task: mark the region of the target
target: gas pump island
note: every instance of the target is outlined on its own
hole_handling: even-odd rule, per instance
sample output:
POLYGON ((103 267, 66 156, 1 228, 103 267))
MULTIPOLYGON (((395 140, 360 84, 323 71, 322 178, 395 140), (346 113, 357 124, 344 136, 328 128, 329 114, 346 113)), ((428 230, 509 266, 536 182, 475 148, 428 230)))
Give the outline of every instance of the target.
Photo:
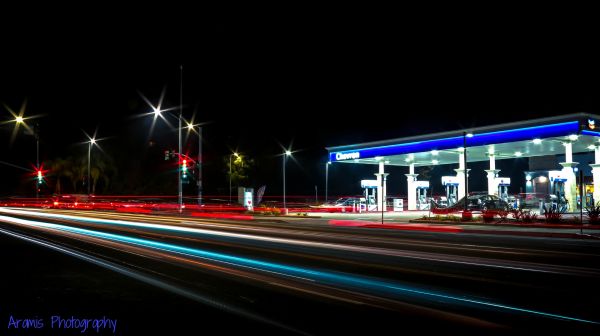
MULTIPOLYGON (((333 147, 327 147, 331 163, 360 164, 376 165, 377 182, 362 184, 365 194, 365 201, 369 210, 375 210, 377 204, 384 204, 386 197, 387 183, 399 183, 400 179, 406 178, 408 210, 424 210, 429 205, 428 198, 429 181, 418 181, 415 167, 446 165, 455 165, 456 176, 441 176, 448 205, 456 204, 465 194, 465 182, 468 177, 470 184, 473 179, 487 180, 487 193, 506 200, 510 198, 511 177, 499 177, 500 170, 496 168, 496 160, 526 160, 531 157, 560 155, 560 166, 546 171, 546 193, 550 194, 570 205, 577 204, 577 182, 573 169, 579 164, 573 160, 574 154, 594 153, 594 161, 590 164, 593 177, 593 200, 600 200, 600 129, 596 129, 600 116, 586 113, 576 113, 567 115, 509 123, 395 139, 333 147), (407 173, 391 175, 384 179, 378 176, 385 176, 385 165, 407 167, 407 173), (475 171, 467 168, 467 162, 489 162, 489 169, 475 171), (469 155, 464 155, 465 149, 469 155)), ((539 192, 544 184, 529 172, 524 172, 526 176, 525 192, 539 192)))

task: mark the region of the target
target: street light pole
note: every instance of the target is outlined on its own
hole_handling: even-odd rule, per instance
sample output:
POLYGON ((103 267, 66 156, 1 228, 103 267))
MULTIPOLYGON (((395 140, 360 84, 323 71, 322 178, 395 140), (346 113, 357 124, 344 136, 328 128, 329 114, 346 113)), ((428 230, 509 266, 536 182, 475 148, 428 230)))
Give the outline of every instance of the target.
MULTIPOLYGON (((34 135, 36 139, 36 171, 40 171, 39 154, 39 125, 37 122, 34 129, 34 135)), ((36 181, 36 189, 35 187, 36 193, 36 199, 39 198, 39 193, 40 185, 39 181, 36 181)))
POLYGON ((229 205, 231 205, 232 197, 232 185, 231 181, 232 169, 232 155, 234 154, 230 154, 229 161, 229 205))
POLYGON ((200 206, 202 203, 202 128, 200 125, 198 128, 198 140, 199 138, 198 147, 198 205, 200 206))
POLYGON ((291 155, 291 151, 287 150, 283 155, 283 205, 284 213, 287 214, 286 197, 286 167, 287 157, 291 155))
POLYGON ((465 194, 464 211, 467 212, 468 208, 468 189, 467 158, 467 146, 466 144, 467 132, 463 132, 463 149, 464 169, 464 173, 463 171, 465 182, 465 194))
POLYGON ((287 155, 285 153, 283 156, 283 208, 285 213, 285 209, 287 209, 286 204, 286 168, 287 155))
POLYGON ((90 176, 91 176, 90 172, 91 162, 90 164, 91 156, 91 151, 92 141, 94 140, 90 140, 88 144, 88 168, 87 181, 88 197, 91 193, 90 188, 90 176))
POLYGON ((182 102, 182 94, 183 72, 183 67, 181 64, 180 69, 180 104, 178 120, 178 159, 179 157, 178 165, 178 203, 179 213, 182 213, 183 200, 182 197, 182 171, 181 173, 182 143, 181 131, 182 123, 182 111, 183 107, 182 102))
POLYGON ((325 203, 328 203, 328 176, 329 166, 331 163, 331 161, 328 161, 326 164, 326 168, 325 185, 325 203))

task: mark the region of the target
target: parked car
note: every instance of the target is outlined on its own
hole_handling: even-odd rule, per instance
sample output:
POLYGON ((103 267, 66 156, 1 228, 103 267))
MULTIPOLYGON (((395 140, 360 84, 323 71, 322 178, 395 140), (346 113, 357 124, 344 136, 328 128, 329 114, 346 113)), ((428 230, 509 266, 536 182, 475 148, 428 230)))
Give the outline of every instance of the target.
POLYGON ((321 209, 330 212, 348 212, 353 211, 354 207, 360 203, 360 197, 345 197, 337 199, 333 202, 331 202, 316 206, 308 206, 311 208, 321 209))
POLYGON ((511 208, 508 203, 494 195, 477 194, 479 195, 469 195, 468 200, 467 206, 469 210, 474 211, 484 211, 493 210, 498 211, 502 210, 507 211, 511 208))

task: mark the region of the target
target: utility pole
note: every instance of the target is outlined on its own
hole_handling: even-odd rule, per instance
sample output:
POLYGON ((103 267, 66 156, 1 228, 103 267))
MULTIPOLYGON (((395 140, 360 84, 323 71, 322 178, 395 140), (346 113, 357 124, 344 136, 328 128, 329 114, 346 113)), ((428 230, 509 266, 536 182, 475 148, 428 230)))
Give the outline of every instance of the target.
MULTIPOLYGON (((40 171, 39 152, 39 125, 37 122, 34 128, 34 134, 36 141, 36 171, 40 171)), ((39 198, 39 191, 41 186, 40 181, 36 181, 36 199, 39 198)))
POLYGON ((198 205, 200 206, 202 203, 202 150, 202 128, 200 125, 198 128, 198 137, 199 141, 198 146, 198 178, 198 205))
POLYGON ((464 208, 464 212, 467 212, 468 208, 468 188, 467 159, 467 147, 466 143, 467 133, 463 131, 463 146, 464 170, 463 175, 464 173, 465 185, 465 197, 464 208))
POLYGON ((181 64, 180 69, 180 104, 178 120, 178 180, 178 203, 179 213, 181 214, 183 210, 182 184, 182 169, 181 165, 182 159, 182 139, 181 135, 182 121, 182 111, 183 107, 182 102, 182 96, 183 74, 183 67, 181 64))

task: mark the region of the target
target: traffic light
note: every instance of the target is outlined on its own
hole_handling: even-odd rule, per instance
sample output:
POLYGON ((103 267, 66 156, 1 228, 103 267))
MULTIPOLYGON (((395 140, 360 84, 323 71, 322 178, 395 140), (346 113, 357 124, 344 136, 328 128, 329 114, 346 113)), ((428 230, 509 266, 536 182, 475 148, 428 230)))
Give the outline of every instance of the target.
POLYGON ((187 172, 187 160, 184 159, 182 162, 182 170, 183 178, 186 178, 187 172))
POLYGON ((38 184, 42 184, 43 180, 43 178, 42 171, 40 170, 38 170, 37 173, 38 184))
POLYGON ((170 157, 170 155, 169 150, 165 150, 165 158, 164 156, 165 161, 168 161, 170 157))

